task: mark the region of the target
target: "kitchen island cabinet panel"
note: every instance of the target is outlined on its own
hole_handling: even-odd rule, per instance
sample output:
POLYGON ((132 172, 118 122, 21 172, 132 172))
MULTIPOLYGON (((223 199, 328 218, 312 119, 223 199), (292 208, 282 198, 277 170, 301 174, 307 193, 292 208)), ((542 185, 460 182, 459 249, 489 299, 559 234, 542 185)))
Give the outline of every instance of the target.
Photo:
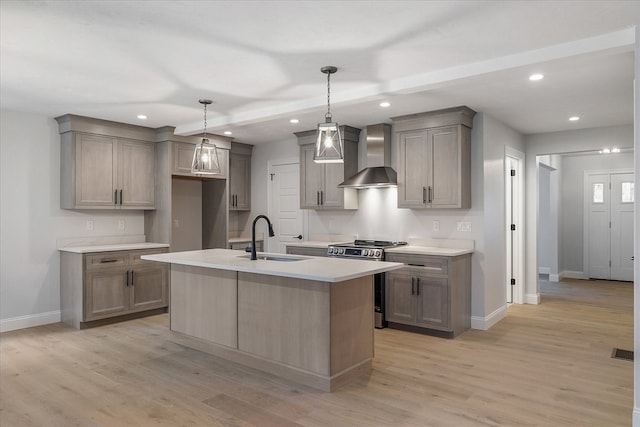
POLYGON ((171 330, 228 347, 237 348, 237 272, 173 264, 171 270, 171 297, 170 326, 171 330))

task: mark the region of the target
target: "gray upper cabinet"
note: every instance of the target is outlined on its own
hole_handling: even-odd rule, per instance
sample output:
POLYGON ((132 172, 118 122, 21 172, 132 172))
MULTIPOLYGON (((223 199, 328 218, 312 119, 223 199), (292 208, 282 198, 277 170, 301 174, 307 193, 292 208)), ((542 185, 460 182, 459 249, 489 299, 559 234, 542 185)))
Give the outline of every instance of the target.
POLYGON ((173 164, 172 175, 196 177, 204 179, 224 179, 228 178, 229 162, 229 150, 217 146, 218 159, 220 166, 220 174, 195 174, 191 172, 191 168, 193 159, 194 152, 196 145, 188 142, 177 142, 173 141, 173 164))
POLYGON ((234 142, 231 145, 229 169, 229 209, 233 211, 251 211, 251 156, 253 146, 234 142))
POLYGON ((458 107, 450 109, 398 117, 393 117, 398 146, 398 207, 419 209, 428 208, 467 209, 471 207, 471 181, 470 177, 471 127, 475 112, 466 107, 458 107))
POLYGON ((358 209, 358 202, 357 189, 344 189, 336 187, 341 183, 358 172, 358 146, 360 129, 347 126, 340 126, 343 138, 344 148, 344 163, 334 163, 318 164, 313 161, 316 138, 316 130, 305 131, 296 133, 300 147, 300 209, 308 209, 327 210, 354 209, 358 209))
POLYGON ((153 139, 153 130, 141 127, 70 115, 57 118, 61 135, 61 209, 155 209, 156 149, 153 139))

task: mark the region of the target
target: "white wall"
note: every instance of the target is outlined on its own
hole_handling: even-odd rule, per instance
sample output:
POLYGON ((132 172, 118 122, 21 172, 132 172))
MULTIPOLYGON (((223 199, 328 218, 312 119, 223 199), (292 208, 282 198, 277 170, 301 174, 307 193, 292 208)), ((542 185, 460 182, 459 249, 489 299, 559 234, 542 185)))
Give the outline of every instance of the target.
POLYGON ((525 238, 527 242, 525 288, 525 301, 534 302, 539 300, 538 271, 538 226, 539 222, 538 203, 538 156, 551 154, 572 153, 599 150, 604 147, 610 147, 629 148, 633 147, 633 125, 617 126, 529 135, 525 137, 526 157, 526 210, 527 214, 525 238))
MULTIPOLYGON (((640 354, 640 288, 640 248, 640 209, 635 209, 635 218, 634 251, 635 255, 634 276, 634 351, 636 355, 640 354)), ((634 157, 635 165, 640 165, 640 124, 639 120, 640 112, 640 26, 636 26, 635 31, 635 64, 634 97, 634 157)), ((633 427, 640 427, 640 357, 634 358, 634 398, 633 421, 633 427)), ((636 174, 635 195, 635 201, 640 200, 640 185, 638 185, 638 174, 636 174)))
POLYGON ((39 115, 0 110, 0 331, 56 322, 60 320, 59 285, 59 256, 56 243, 58 238, 91 236, 144 234, 144 218, 142 212, 121 211, 114 213, 89 211, 77 212, 59 209, 60 187, 60 145, 57 122, 53 119, 39 115), (94 231, 89 231, 85 228, 88 219, 94 220, 94 231), (119 219, 125 220, 125 230, 118 230, 119 219))

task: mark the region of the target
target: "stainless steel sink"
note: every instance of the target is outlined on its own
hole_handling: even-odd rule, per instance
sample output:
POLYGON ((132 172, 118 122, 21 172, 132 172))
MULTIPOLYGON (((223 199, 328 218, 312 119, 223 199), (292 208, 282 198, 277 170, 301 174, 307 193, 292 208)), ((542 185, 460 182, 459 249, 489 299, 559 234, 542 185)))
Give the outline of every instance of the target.
MULTIPOLYGON (((282 256, 264 255, 258 254, 257 256, 257 260, 263 260, 283 262, 291 262, 304 260, 309 258, 305 257, 288 257, 282 256)), ((250 255, 243 255, 240 257, 250 259, 250 255)))

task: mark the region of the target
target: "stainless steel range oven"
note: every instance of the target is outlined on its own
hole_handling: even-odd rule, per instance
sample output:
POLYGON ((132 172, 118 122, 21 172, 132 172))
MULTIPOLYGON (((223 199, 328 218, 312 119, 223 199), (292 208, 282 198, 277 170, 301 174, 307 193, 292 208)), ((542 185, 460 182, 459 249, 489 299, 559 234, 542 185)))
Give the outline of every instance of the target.
MULTIPOLYGON (((383 261, 385 257, 384 250, 386 248, 406 245, 408 242, 403 242, 376 240, 356 240, 352 243, 335 245, 328 246, 327 256, 344 258, 361 259, 375 261, 383 261)), ((386 328, 385 309, 385 273, 374 274, 374 312, 375 328, 386 328)))

